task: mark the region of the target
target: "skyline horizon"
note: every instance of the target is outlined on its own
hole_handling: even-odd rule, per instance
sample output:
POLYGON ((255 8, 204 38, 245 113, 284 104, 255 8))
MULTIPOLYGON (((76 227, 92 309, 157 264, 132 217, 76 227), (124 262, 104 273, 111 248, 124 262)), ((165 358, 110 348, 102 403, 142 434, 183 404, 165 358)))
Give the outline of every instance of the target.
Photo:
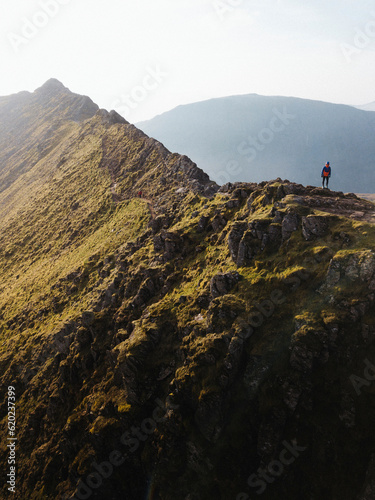
MULTIPOLYGON (((360 109, 359 107, 375 104, 375 100, 369 102, 352 104, 344 102, 337 102, 306 97, 301 97, 294 95, 270 94, 262 94, 255 92, 246 92, 244 93, 232 94, 210 97, 199 100, 177 104, 170 108, 161 111, 155 114, 140 120, 129 122, 135 124, 151 120, 159 116, 169 112, 181 106, 187 106, 205 102, 207 101, 224 99, 233 97, 237 97, 253 95, 261 97, 298 99, 317 102, 321 102, 329 104, 348 106, 360 109)), ((0 95, 0 98, 18 94, 19 93, 26 92, 33 93, 44 86, 47 82, 55 80, 61 84, 72 93, 88 97, 102 109, 109 111, 113 109, 118 112, 122 116, 129 121, 126 116, 122 114, 114 108, 101 106, 92 96, 87 93, 82 93, 75 90, 66 85, 65 82, 55 77, 50 77, 41 84, 32 89, 24 89, 4 95, 0 95)), ((374 110, 363 110, 372 112, 374 110)))

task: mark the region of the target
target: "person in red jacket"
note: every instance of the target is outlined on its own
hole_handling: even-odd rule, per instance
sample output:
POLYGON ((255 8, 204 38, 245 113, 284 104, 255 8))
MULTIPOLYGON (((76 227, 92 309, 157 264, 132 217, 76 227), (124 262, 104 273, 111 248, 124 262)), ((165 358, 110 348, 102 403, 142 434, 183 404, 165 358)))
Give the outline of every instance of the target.
POLYGON ((329 179, 331 175, 331 169, 330 164, 328 161, 324 167, 323 167, 321 175, 322 179, 322 186, 324 189, 324 185, 326 181, 326 186, 328 189, 328 185, 329 179))

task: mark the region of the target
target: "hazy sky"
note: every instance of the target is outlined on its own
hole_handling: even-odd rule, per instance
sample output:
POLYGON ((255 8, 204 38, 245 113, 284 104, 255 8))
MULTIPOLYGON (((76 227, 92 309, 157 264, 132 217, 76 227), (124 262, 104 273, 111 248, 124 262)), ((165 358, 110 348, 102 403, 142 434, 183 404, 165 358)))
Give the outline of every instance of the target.
POLYGON ((99 106, 109 109, 115 108, 131 122, 146 119, 181 104, 222 96, 251 93, 294 96, 346 104, 364 104, 375 100, 375 5, 373 0, 211 0, 19 0, 9 1, 1 0, 0 30, 2 38, 0 48, 1 65, 0 96, 24 90, 33 91, 51 77, 57 78, 73 91, 90 96, 99 106))

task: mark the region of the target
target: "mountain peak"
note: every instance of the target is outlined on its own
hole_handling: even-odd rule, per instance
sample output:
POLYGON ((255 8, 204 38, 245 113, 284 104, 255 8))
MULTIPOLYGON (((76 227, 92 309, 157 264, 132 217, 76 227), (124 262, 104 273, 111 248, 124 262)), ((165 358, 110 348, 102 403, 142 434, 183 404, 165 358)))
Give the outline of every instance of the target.
POLYGON ((63 90, 65 91, 68 90, 60 81, 54 78, 50 78, 50 79, 46 81, 43 85, 35 90, 36 93, 49 93, 53 92, 54 93, 59 92, 63 90))
POLYGON ((63 116, 74 121, 81 121, 92 117, 95 115, 99 108, 89 97, 72 92, 58 80, 53 77, 45 82, 42 86, 36 89, 32 95, 32 97, 43 109, 45 113, 51 111, 62 118, 63 116))

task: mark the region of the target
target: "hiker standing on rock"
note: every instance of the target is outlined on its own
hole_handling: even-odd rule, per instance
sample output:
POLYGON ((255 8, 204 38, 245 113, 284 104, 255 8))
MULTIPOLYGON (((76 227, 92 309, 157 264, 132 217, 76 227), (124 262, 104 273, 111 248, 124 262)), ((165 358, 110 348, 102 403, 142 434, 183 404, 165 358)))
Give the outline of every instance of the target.
POLYGON ((326 188, 328 188, 328 185, 329 179, 331 175, 331 169, 330 164, 328 161, 324 167, 323 167, 321 175, 322 179, 322 186, 324 189, 325 180, 326 182, 326 188))

